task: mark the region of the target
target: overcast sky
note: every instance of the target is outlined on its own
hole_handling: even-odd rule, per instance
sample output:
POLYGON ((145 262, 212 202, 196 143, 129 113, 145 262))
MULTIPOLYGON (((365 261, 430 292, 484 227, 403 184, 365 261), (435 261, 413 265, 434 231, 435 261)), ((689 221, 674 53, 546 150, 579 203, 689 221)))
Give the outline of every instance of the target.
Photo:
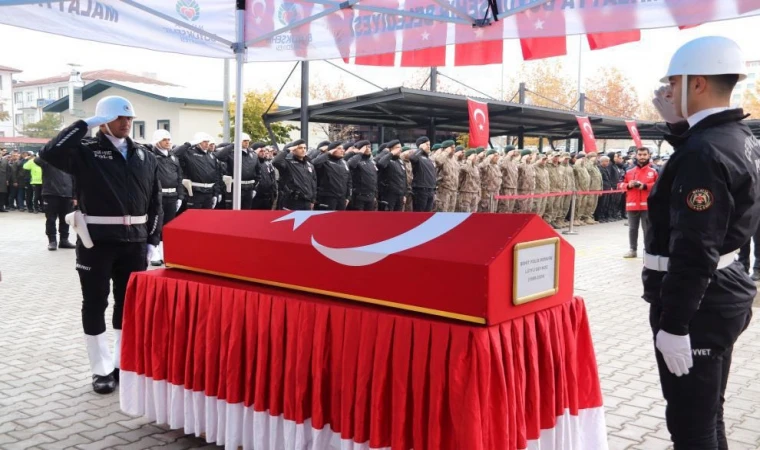
MULTIPOLYGON (((8 26, 0 25, 0 64, 20 69, 23 73, 16 75, 15 79, 28 80, 69 72, 68 63, 82 64, 82 70, 115 69, 136 73, 153 72, 161 79, 194 89, 212 90, 221 94, 223 82, 223 60, 184 56, 77 40, 8 26)), ((590 52, 584 36, 582 56, 582 77, 590 77, 603 66, 615 66, 625 72, 632 80, 641 97, 648 96, 667 67, 672 52, 683 43, 696 37, 710 35, 722 35, 736 40, 744 50, 748 60, 760 59, 760 48, 757 38, 760 27, 760 16, 730 21, 706 24, 686 31, 675 28, 642 31, 642 41, 604 50, 590 52)), ((501 76, 520 69, 521 55, 518 41, 505 41, 504 67, 498 65, 470 68, 440 68, 442 72, 470 85, 498 94, 501 88, 501 76)), ((290 71, 294 63, 253 63, 246 64, 244 79, 247 88, 271 86, 277 89, 290 71)), ((349 66, 338 60, 336 63, 384 87, 396 87, 413 74, 413 69, 349 66)), ((377 90, 371 86, 323 62, 312 63, 317 78, 325 80, 341 77, 357 94, 377 90)), ((560 58, 569 77, 576 81, 578 76, 579 37, 568 37, 568 55, 560 58)), ((295 87, 299 82, 295 74, 288 85, 295 87)))

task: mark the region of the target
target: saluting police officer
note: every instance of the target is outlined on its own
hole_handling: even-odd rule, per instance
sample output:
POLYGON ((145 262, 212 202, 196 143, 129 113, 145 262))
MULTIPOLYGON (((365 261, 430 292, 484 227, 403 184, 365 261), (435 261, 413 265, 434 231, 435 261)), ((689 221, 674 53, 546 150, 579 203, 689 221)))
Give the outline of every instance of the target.
POLYGON ((674 133, 665 137, 676 149, 648 197, 650 225, 646 233, 643 279, 645 299, 651 304, 650 321, 655 339, 656 354, 663 394, 667 402, 666 419, 675 450, 728 449, 722 410, 734 343, 749 323, 756 287, 735 257, 735 252, 752 237, 760 222, 760 186, 757 169, 760 165, 760 146, 743 120, 746 116, 741 109, 729 109, 731 94, 738 81, 747 77, 742 51, 735 42, 723 37, 705 37, 688 42, 673 55, 667 75, 660 81, 670 84, 656 91, 655 105, 674 133))
MULTIPOLYGON (((256 186, 258 182, 259 170, 259 158, 253 151, 249 151, 249 147, 251 139, 247 133, 242 133, 241 174, 241 210, 252 210, 254 196, 256 195, 256 186)), ((224 183, 227 193, 225 201, 227 204, 225 209, 232 209, 232 186, 238 181, 233 179, 234 175, 234 151, 235 145, 231 143, 220 147, 214 154, 217 159, 224 164, 224 168, 227 178, 224 183)))
POLYGON ((271 210, 277 193, 277 188, 276 171, 272 164, 270 153, 267 149, 265 144, 258 142, 252 145, 252 150, 256 153, 259 162, 257 179, 259 180, 256 189, 256 194, 253 199, 252 210, 271 210))
POLYGON ((306 145, 304 140, 298 140, 286 146, 274 159, 273 164, 278 169, 280 176, 279 183, 282 195, 281 208, 289 210, 313 210, 316 199, 317 183, 316 171, 306 155, 306 145))
POLYGON ((407 191, 407 181, 406 170, 403 163, 400 158, 402 147, 399 140, 393 140, 384 145, 387 147, 378 155, 376 163, 379 170, 379 180, 380 192, 379 203, 384 211, 402 211, 404 206, 405 194, 407 191))
MULTIPOLYGON (((175 218, 177 213, 181 206, 185 195, 185 190, 182 184, 182 173, 178 158, 171 151, 172 148, 170 131, 159 129, 154 132, 151 142, 153 143, 149 148, 153 153, 158 163, 158 176, 161 183, 162 199, 163 223, 165 225, 175 218)), ((164 263, 163 252, 163 242, 161 242, 156 250, 151 261, 151 266, 159 266, 164 263)))
POLYGON ((102 394, 113 392, 118 378, 122 316, 127 283, 132 272, 146 270, 151 254, 159 242, 162 225, 161 189, 158 173, 158 164, 153 154, 129 138, 132 123, 135 113, 130 102, 122 97, 110 96, 102 99, 97 103, 94 117, 78 121, 66 128, 48 143, 40 153, 41 158, 59 169, 72 174, 76 181, 80 211, 76 212, 75 230, 80 236, 76 243, 77 266, 83 295, 82 320, 92 375, 92 385, 95 392, 102 394), (107 307, 111 280, 113 284, 114 307, 113 322, 116 338, 113 357, 106 338, 104 314, 107 307), (86 137, 90 127, 100 127, 95 138, 86 137))
POLYGON ((409 158, 412 164, 413 170, 413 181, 412 186, 413 208, 414 212, 429 212, 433 210, 437 176, 435 165, 429 156, 430 152, 430 140, 426 137, 419 137, 416 142, 418 148, 409 158))
POLYGON ((187 209, 212 209, 216 206, 220 192, 219 186, 221 183, 218 162, 209 152, 211 144, 211 137, 205 133, 197 132, 191 142, 182 144, 174 149, 174 153, 179 160, 184 178, 182 182, 187 189, 188 196, 187 209))
POLYGON ((312 161, 317 174, 317 203, 314 209, 340 211, 345 210, 349 200, 352 188, 351 181, 351 175, 347 162, 343 159, 344 153, 342 142, 334 142, 329 144, 326 152, 320 154, 312 161))
POLYGON ((377 196, 377 181, 378 169, 373 159, 370 142, 366 140, 362 140, 352 144, 345 144, 354 148, 356 153, 349 159, 348 163, 352 176, 352 195, 350 204, 352 210, 369 211, 375 210, 375 204, 377 196))

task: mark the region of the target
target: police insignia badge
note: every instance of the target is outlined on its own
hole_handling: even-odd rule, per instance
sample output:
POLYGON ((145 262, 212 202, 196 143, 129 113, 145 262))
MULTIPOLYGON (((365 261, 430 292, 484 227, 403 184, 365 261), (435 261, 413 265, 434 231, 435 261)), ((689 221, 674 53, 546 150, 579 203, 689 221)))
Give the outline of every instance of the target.
POLYGON ((704 211, 708 209, 712 206, 713 202, 713 194, 709 190, 703 189, 693 189, 688 195, 686 200, 689 208, 695 211, 700 212, 704 211))

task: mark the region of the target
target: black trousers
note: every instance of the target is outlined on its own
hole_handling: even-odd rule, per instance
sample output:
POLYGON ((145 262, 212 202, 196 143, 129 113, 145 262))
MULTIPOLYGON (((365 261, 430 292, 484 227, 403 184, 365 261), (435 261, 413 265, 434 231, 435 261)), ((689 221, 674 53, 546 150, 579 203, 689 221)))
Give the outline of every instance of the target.
POLYGON ((257 193, 256 197, 253 198, 251 209, 254 210, 271 210, 273 203, 273 196, 271 192, 264 193, 257 193))
POLYGON ((92 248, 86 249, 78 239, 76 247, 76 265, 79 276, 83 296, 82 311, 82 322, 85 335, 98 335, 104 332, 106 328, 104 315, 108 304, 108 294, 113 280, 113 288, 114 306, 112 324, 114 329, 121 329, 126 287, 130 276, 134 272, 147 270, 147 248, 146 243, 120 243, 96 242, 92 248))
MULTIPOLYGON (((254 198, 253 197, 253 190, 241 190, 241 210, 249 210, 253 209, 252 207, 254 198)), ((226 202, 224 209, 232 210, 232 199, 233 197, 232 193, 227 193, 223 200, 226 202)))
POLYGON ((607 220, 607 204, 609 200, 610 195, 599 195, 597 205, 595 210, 593 214, 594 218, 598 221, 607 220))
POLYGON ((376 194, 365 194, 355 193, 352 197, 350 204, 350 209, 358 211, 375 211, 376 194))
POLYGON ((285 198, 283 201, 283 209, 295 211, 302 210, 309 210, 313 209, 312 203, 306 200, 300 199, 289 198, 285 198))
POLYGON ((177 204, 178 196, 169 196, 165 197, 162 197, 163 223, 162 227, 166 225, 178 215, 177 204))
POLYGON ((26 197, 27 209, 30 211, 42 211, 42 197, 41 199, 42 185, 40 184, 34 184, 26 189, 26 197))
POLYGON ((343 198, 334 197, 330 196, 318 196, 317 201, 314 207, 315 210, 343 211, 346 209, 346 200, 343 198))
POLYGON ((8 192, 0 192, 0 209, 6 209, 7 204, 8 196, 8 192))
POLYGON ((380 203, 382 204, 383 208, 378 208, 385 211, 403 211, 404 204, 403 200, 405 196, 402 194, 383 194, 380 199, 380 203))
POLYGON ((69 235, 69 226, 65 221, 65 216, 73 210, 73 203, 71 198, 47 195, 43 197, 44 209, 46 217, 46 232, 49 242, 56 242, 56 232, 57 230, 61 241, 67 240, 69 235), (58 221, 58 228, 56 231, 56 221, 58 221))
POLYGON ((641 225, 644 234, 645 236, 649 225, 648 215, 648 211, 629 211, 628 214, 629 241, 630 249, 636 251, 637 249, 638 241, 639 225, 641 225))
POLYGON ((750 257, 751 243, 750 241, 754 241, 754 249, 753 253, 754 258, 754 262, 751 267, 756 270, 760 270, 760 227, 754 234, 753 238, 740 248, 738 259, 744 267, 746 271, 750 271, 750 257))
POLYGON ((413 196, 413 212, 429 212, 433 210, 435 189, 413 188, 412 194, 413 196))
POLYGON ((8 206, 12 208, 17 208, 18 202, 17 204, 18 187, 16 186, 10 185, 8 188, 8 206))
MULTIPOLYGON (((655 349, 656 357, 663 395, 667 403, 665 415, 668 429, 674 444, 674 450, 728 450, 725 428, 723 417, 726 387, 730 370, 733 346, 739 336, 749 325, 752 314, 751 307, 741 313, 723 314, 718 312, 698 310, 690 324, 690 337, 694 364, 688 375, 677 377, 669 372, 661 353, 655 349)), ((659 329, 660 307, 652 305, 650 309, 650 324, 655 337, 659 329)))
POLYGON ((186 200, 187 200, 187 209, 212 209, 214 195, 212 193, 208 193, 194 192, 194 196, 188 196, 186 200))

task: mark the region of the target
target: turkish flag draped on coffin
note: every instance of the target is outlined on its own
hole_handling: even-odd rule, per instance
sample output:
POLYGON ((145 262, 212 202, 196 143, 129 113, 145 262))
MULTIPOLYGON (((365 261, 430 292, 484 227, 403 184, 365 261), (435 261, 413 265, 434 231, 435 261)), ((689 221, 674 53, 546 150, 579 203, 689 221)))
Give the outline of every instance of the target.
POLYGON ((468 99, 469 121, 469 145, 471 148, 487 146, 489 141, 489 125, 488 104, 468 99))
POLYGON ((632 120, 626 120, 625 122, 627 126, 633 140, 638 149, 642 147, 642 143, 638 129, 636 123, 636 121, 632 120))
POLYGON ((588 116, 576 116, 583 139, 583 142, 587 152, 597 152, 597 147, 596 142, 592 127, 588 116))

